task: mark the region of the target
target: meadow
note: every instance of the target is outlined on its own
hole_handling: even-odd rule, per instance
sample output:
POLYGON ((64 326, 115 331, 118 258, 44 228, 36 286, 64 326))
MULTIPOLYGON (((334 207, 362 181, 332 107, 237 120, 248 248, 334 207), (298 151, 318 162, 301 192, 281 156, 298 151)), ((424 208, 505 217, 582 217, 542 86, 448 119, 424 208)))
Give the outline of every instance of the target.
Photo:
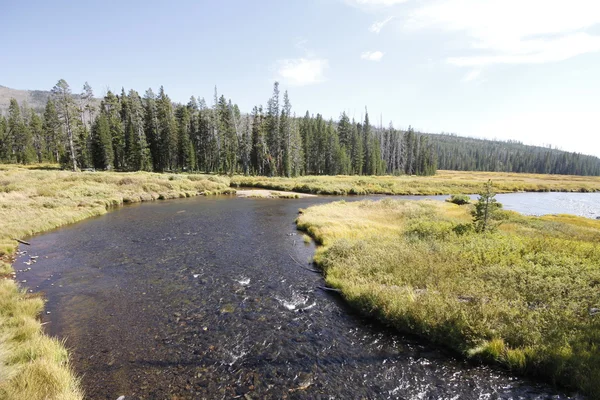
POLYGON ((338 202, 302 209, 296 224, 321 244, 314 259, 322 269, 328 285, 339 290, 346 301, 366 315, 372 316, 400 331, 418 335, 474 360, 499 364, 517 373, 539 377, 553 383, 578 390, 594 398, 600 395, 600 221, 566 215, 531 217, 508 211, 500 211, 496 232, 477 234, 471 228, 471 206, 431 201, 404 201, 385 199, 380 201, 338 202))
MULTIPOLYGON (((530 191, 570 191, 585 192, 600 191, 600 178, 522 174, 478 173, 441 171, 434 177, 376 176, 310 176, 298 178, 228 177, 214 175, 105 172, 64 172, 51 165, 16 166, 0 164, 0 398, 26 400, 81 399, 83 395, 79 382, 69 366, 68 352, 61 342, 45 335, 38 317, 44 306, 44 298, 26 293, 15 281, 11 264, 20 239, 108 212, 112 209, 130 203, 204 195, 233 194, 236 187, 253 187, 279 191, 321 194, 429 194, 474 193, 491 177, 498 192, 530 191)), ((406 266, 408 262, 432 263, 447 260, 447 264, 429 265, 433 275, 442 282, 445 275, 478 270, 469 258, 460 269, 452 260, 466 246, 473 249, 465 253, 474 260, 494 256, 506 263, 499 250, 494 250, 494 240, 481 238, 455 238, 446 231, 459 221, 467 221, 468 217, 461 209, 445 209, 450 205, 406 206, 406 211, 388 210, 399 218, 389 220, 378 213, 351 213, 339 216, 340 210, 348 211, 341 203, 312 210, 301 218, 301 225, 324 243, 342 240, 331 249, 327 246, 319 251, 317 259, 322 259, 324 267, 343 255, 351 257, 355 270, 345 278, 334 268, 327 273, 330 284, 340 286, 349 300, 365 309, 372 307, 387 320, 412 321, 414 331, 463 351, 478 349, 477 357, 497 358, 514 368, 527 369, 532 363, 528 361, 519 367, 505 361, 519 356, 529 360, 530 345, 516 346, 514 337, 495 336, 479 325, 486 323, 468 320, 468 325, 455 327, 446 320, 462 321, 461 307, 479 307, 495 318, 502 314, 506 331, 515 311, 500 301, 495 302, 492 292, 473 301, 475 294, 458 294, 466 300, 458 301, 459 308, 453 310, 454 304, 444 303, 441 288, 427 290, 428 281, 419 282, 412 286, 382 283, 373 277, 386 276, 394 282, 409 282, 419 269, 406 266), (427 314, 427 323, 414 316, 401 318, 394 299, 396 292, 431 301, 431 307, 439 307, 439 313, 427 314), (406 233, 409 213, 425 224, 414 231, 419 240, 406 233), (431 248, 450 248, 455 253, 438 253, 431 251, 420 262, 413 252, 431 248), (454 329, 459 329, 470 338, 489 337, 491 341, 469 340, 475 347, 460 347, 468 340, 454 329), (374 239, 379 235, 396 253, 387 254, 374 239), (402 265, 394 266, 392 254, 401 255, 402 265), (373 263, 366 272, 358 265, 366 260, 373 263), (385 260, 388 264, 383 275, 376 267, 385 260), (426 218, 439 212, 445 216, 438 221, 426 218), (410 251, 403 247, 405 242, 416 248, 410 251), (409 275, 401 278, 403 267, 409 275), (354 246, 366 246, 360 252, 354 246), (491 253, 483 255, 482 247, 491 253)), ((530 252, 531 240, 522 238, 547 228, 556 235, 554 246, 571 245, 569 235, 580 238, 583 230, 598 241, 596 226, 589 227, 578 218, 561 217, 530 220, 510 214, 510 222, 503 225, 502 245, 530 252), (514 232, 505 231, 512 226, 514 232)), ((585 250, 590 257, 597 257, 598 250, 582 239, 575 240, 578 253, 565 253, 564 260, 587 260, 580 253, 585 250)), ((564 326, 557 316, 546 316, 546 302, 534 314, 564 326)), ((573 301, 584 301, 574 285, 569 284, 564 290, 574 295, 573 301)), ((297 194, 268 192, 268 197, 298 198, 297 194)), ((595 288, 584 275, 576 277, 584 288, 595 288)), ((464 285, 472 286, 479 283, 473 275, 464 276, 464 285)), ((549 282, 569 282, 563 273, 549 282)), ((529 264, 517 263, 515 271, 527 270, 529 264)), ((535 331, 523 334, 529 344, 535 331)), ((567 350, 580 353, 580 348, 561 346, 567 350)), ((373 211, 381 206, 360 206, 373 211)), ((556 375, 564 382, 563 375, 574 376, 564 372, 556 375)), ((507 274, 511 279, 519 274, 513 271, 507 274)), ((597 327, 596 318, 586 322, 597 327)), ((486 272, 501 275, 501 269, 486 272)), ((591 275, 593 268, 581 267, 591 275)), ((568 268, 580 268, 574 261, 568 268)), ((590 307, 600 307, 590 299, 590 307)), ((570 305, 570 315, 578 315, 570 305)), ((535 278, 531 283, 537 285, 541 279, 535 278)), ((565 368, 574 368, 569 360, 565 368)))
POLYGON ((335 195, 362 195, 377 194, 400 195, 419 195, 468 194, 478 193, 483 183, 492 179, 496 192, 501 193, 522 192, 549 192, 553 191, 570 192, 600 192, 600 177, 507 173, 493 172, 439 171, 433 176, 305 176, 293 178, 249 176, 234 176, 231 181, 232 187, 249 187, 305 193, 335 195))
POLYGON ((48 169, 36 169, 0 165, 0 398, 15 400, 72 400, 84 398, 79 383, 69 366, 68 353, 61 341, 45 336, 38 316, 45 306, 43 298, 27 293, 14 282, 11 261, 19 243, 14 239, 26 239, 28 236, 108 212, 112 208, 136 202, 236 192, 229 187, 229 178, 219 176, 145 173, 87 172, 77 173, 48 169))

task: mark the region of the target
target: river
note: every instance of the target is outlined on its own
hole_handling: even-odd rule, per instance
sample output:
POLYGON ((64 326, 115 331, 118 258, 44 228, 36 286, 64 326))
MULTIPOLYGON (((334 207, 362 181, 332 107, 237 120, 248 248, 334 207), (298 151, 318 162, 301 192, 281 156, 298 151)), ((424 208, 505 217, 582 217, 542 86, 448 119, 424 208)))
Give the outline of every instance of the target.
MULTIPOLYGON (((31 238, 27 254, 15 262, 15 270, 23 269, 22 262, 31 255, 40 256, 30 271, 18 272, 18 280, 35 292, 43 292, 48 300, 44 322, 48 333, 64 339, 71 350, 73 367, 81 378, 88 399, 205 399, 283 399, 548 399, 578 398, 540 383, 513 376, 497 368, 470 364, 437 347, 409 336, 400 335, 351 311, 335 294, 317 289, 324 283, 320 275, 305 269, 314 251, 314 244, 305 244, 294 223, 298 209, 336 199, 331 197, 296 199, 242 199, 227 197, 202 197, 128 206, 102 216, 31 238)), ((506 208, 525 210, 526 198, 538 199, 546 194, 499 195, 506 208)), ((600 196, 591 198, 592 207, 582 207, 590 218, 600 214, 600 196)), ((554 202, 553 212, 573 212, 566 208, 557 209, 554 202)))

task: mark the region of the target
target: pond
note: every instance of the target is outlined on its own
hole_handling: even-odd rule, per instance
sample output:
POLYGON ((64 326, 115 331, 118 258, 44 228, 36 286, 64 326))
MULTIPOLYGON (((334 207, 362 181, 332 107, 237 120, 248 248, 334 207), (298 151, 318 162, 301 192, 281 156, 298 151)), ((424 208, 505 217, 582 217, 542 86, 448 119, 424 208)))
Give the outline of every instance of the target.
MULTIPOLYGON (((87 399, 146 399, 161 398, 194 399, 237 398, 352 399, 357 398, 430 399, 565 399, 574 397, 546 385, 515 377, 499 369, 470 364, 439 348, 412 337, 400 335, 351 311, 335 294, 317 289, 324 284, 321 275, 308 270, 315 245, 304 243, 294 224, 298 209, 337 199, 333 197, 294 199, 242 199, 227 197, 203 197, 129 206, 93 219, 32 238, 28 254, 14 263, 17 271, 28 256, 40 256, 29 272, 18 272, 18 279, 34 291, 44 293, 48 300, 44 321, 49 334, 66 339, 76 372, 81 376, 87 399)), ((520 207, 529 198, 536 199, 547 194, 497 196, 506 208, 520 207)), ((596 198, 590 212, 600 215, 600 198, 596 198)), ((527 206, 539 211, 547 200, 527 206)), ((569 195, 563 203, 572 204, 569 195)), ((554 207, 551 212, 564 212, 554 207)))

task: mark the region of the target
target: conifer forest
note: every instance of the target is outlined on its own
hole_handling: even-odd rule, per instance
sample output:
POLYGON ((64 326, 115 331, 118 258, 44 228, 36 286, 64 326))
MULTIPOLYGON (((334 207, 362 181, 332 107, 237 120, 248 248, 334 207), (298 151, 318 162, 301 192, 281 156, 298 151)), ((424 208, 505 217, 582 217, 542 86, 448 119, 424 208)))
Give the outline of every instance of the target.
POLYGON ((274 84, 273 93, 264 106, 260 105, 246 112, 215 89, 211 102, 192 96, 187 104, 174 103, 161 86, 157 94, 150 88, 141 96, 137 91, 122 89, 119 95, 109 91, 102 99, 97 99, 87 82, 80 93, 74 93, 67 82, 61 78, 54 87, 42 113, 12 98, 8 109, 0 118, 0 163, 59 163, 65 168, 74 170, 89 169, 129 171, 176 171, 275 176, 328 175, 434 175, 437 169, 589 175, 600 175, 600 158, 542 147, 526 146, 520 143, 463 138, 455 135, 435 135, 416 132, 410 127, 404 131, 395 129, 391 123, 387 128, 373 126, 366 108, 360 122, 350 118, 344 111, 336 121, 308 112, 298 116, 293 110, 287 91, 281 95, 278 82, 274 84))

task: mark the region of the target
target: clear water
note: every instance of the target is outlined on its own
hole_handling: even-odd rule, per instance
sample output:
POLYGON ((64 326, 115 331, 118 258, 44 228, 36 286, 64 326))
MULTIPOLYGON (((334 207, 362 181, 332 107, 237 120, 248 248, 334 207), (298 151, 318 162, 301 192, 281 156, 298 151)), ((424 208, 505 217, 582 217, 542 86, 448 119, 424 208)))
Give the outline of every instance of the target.
MULTIPOLYGON (((48 300, 45 325, 49 333, 65 340, 72 353, 73 364, 90 399, 165 399, 215 399, 219 398, 272 399, 565 399, 574 397, 548 386, 513 376, 498 369, 470 364, 433 345, 396 333, 351 311, 335 294, 319 290, 323 277, 306 269, 315 245, 305 245, 293 222, 299 208, 336 199, 331 197, 291 200, 216 198, 196 198, 136 205, 30 239, 31 245, 15 265, 16 270, 27 268, 22 263, 33 255, 40 256, 30 270, 17 274, 31 290, 45 293, 48 300)), ((599 196, 587 194, 549 194, 499 195, 505 207, 536 214, 541 212, 581 212, 591 217, 600 214, 599 196)))

